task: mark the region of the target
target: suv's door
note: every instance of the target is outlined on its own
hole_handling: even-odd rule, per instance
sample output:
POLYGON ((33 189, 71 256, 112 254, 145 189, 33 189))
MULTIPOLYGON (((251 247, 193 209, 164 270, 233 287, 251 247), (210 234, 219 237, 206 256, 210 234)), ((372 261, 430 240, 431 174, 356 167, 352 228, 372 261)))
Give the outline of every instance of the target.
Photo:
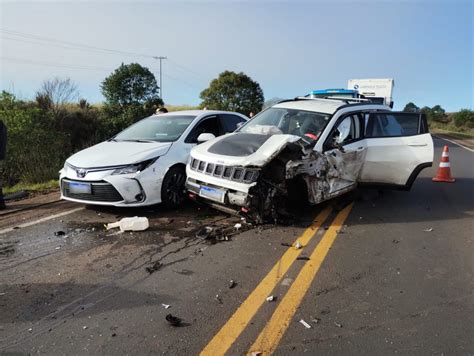
POLYGON ((352 113, 342 117, 337 121, 323 145, 324 154, 328 162, 328 169, 326 173, 326 179, 329 186, 329 192, 324 197, 328 199, 346 192, 352 189, 356 186, 364 160, 366 149, 363 138, 363 116, 359 113, 352 113))
POLYGON ((395 112, 373 112, 365 115, 365 143, 367 151, 359 182, 364 183, 398 185, 409 189, 415 178, 422 169, 431 166, 433 161, 433 142, 424 116, 417 113, 395 112))

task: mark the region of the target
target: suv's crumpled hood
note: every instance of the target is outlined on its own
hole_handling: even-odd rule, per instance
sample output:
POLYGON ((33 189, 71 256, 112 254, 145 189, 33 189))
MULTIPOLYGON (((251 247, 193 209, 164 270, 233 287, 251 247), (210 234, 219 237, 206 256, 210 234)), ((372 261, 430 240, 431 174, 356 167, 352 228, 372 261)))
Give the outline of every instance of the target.
POLYGON ((106 141, 93 146, 78 152, 68 158, 66 162, 76 167, 85 168, 92 168, 114 166, 131 164, 136 163, 159 156, 166 154, 172 144, 168 142, 164 143, 156 142, 144 142, 106 141))
POLYGON ((282 134, 276 135, 266 136, 258 134, 247 134, 237 132, 225 135, 194 147, 191 152, 192 157, 201 160, 217 164, 246 167, 251 166, 259 167, 263 166, 270 161, 284 149, 288 143, 292 143, 301 139, 299 136, 282 134))

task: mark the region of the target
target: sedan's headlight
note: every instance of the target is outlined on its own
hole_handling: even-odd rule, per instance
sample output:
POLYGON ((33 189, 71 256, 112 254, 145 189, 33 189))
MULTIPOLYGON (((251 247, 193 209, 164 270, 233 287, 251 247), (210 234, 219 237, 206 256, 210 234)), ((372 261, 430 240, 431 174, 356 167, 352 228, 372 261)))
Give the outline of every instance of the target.
POLYGON ((115 169, 112 173, 112 175, 130 174, 139 172, 144 170, 156 161, 159 157, 155 157, 157 158, 150 159, 139 163, 129 165, 121 168, 115 169))

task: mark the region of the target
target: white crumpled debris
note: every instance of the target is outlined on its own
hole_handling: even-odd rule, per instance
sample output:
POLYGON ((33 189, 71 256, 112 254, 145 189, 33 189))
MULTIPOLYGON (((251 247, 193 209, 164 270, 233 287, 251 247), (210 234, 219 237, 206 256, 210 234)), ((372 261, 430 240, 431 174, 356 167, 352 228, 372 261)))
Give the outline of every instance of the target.
POLYGON ((112 223, 107 224, 106 227, 107 230, 119 227, 121 232, 122 231, 143 231, 149 228, 149 222, 147 218, 145 217, 140 217, 134 216, 136 217, 123 218, 119 221, 112 223))

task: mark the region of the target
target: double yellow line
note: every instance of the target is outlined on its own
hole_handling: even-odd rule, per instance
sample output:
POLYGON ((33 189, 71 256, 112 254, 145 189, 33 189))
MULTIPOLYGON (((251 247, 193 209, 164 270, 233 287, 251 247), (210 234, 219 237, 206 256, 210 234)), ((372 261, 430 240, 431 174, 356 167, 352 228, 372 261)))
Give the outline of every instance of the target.
MULTIPOLYGON (((349 205, 339 213, 311 255, 309 260, 302 269, 285 296, 279 304, 273 315, 252 346, 249 352, 258 351, 264 354, 270 354, 276 349, 292 318, 311 284, 336 237, 339 230, 352 209, 352 205, 349 205)), ((201 355, 224 355, 240 335, 279 282, 303 250, 290 248, 286 252, 226 323, 201 352, 201 355)), ((308 244, 331 213, 332 209, 328 207, 321 212, 297 240, 304 246, 308 244)))

